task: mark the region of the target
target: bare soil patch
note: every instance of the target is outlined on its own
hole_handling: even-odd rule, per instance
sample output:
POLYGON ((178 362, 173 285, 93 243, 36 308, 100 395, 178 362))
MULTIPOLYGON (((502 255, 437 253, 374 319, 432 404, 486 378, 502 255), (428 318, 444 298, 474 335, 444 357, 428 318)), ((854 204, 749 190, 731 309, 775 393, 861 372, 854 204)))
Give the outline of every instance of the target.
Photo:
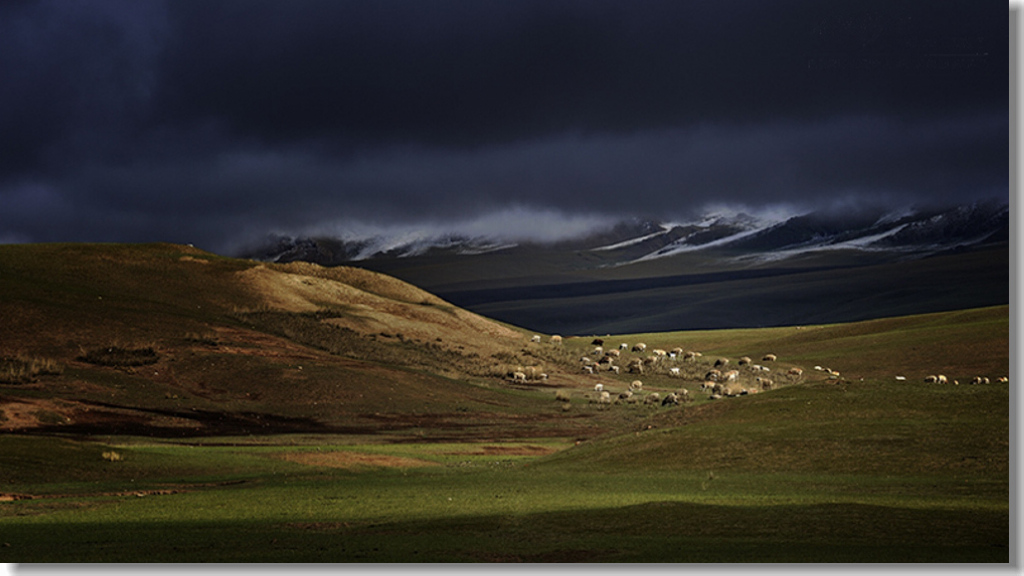
POLYGON ((306 465, 336 468, 382 467, 395 467, 399 468, 410 467, 438 466, 438 463, 429 461, 403 457, 343 451, 335 451, 331 452, 290 452, 273 455, 276 457, 288 461, 306 465))
POLYGON ((484 446, 477 449, 467 451, 447 452, 446 455, 486 455, 535 456, 540 456, 555 453, 557 449, 546 447, 531 445, 525 446, 484 446))
POLYGON ((335 531, 350 527, 350 522, 290 522, 283 525, 284 527, 294 529, 316 531, 335 531))
POLYGON ((213 328, 220 343, 217 348, 218 352, 226 354, 309 360, 323 360, 325 355, 319 354, 305 346, 300 345, 286 339, 257 331, 218 326, 213 328))
POLYGON ((46 414, 56 417, 67 418, 67 409, 50 400, 40 399, 20 399, 16 400, 0 398, 0 430, 14 430, 38 427, 46 414))

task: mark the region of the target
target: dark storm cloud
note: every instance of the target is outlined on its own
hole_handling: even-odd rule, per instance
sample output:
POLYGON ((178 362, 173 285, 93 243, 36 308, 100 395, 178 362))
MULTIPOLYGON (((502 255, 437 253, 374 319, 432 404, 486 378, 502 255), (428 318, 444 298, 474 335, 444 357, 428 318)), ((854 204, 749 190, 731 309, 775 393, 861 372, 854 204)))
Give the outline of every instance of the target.
POLYGON ((59 240, 191 240, 216 250, 274 229, 291 231, 424 222, 472 229, 505 213, 539 221, 603 222, 608 215, 681 216, 710 204, 818 206, 860 198, 910 203, 1008 196, 1007 17, 997 4, 922 2, 537 2, 413 1, 175 2, 20 2, 0 5, 0 233, 0 241, 59 240))
POLYGON ((428 144, 477 145, 567 130, 626 131, 695 122, 740 122, 874 113, 917 115, 971 112, 1005 105, 1005 12, 986 13, 966 3, 859 3, 846 7, 803 2, 514 2, 400 2, 396 0, 370 3, 308 2, 294 3, 173 3, 176 40, 168 57, 164 105, 177 119, 214 118, 227 123, 233 131, 267 140, 319 137, 338 143, 402 140, 428 144))

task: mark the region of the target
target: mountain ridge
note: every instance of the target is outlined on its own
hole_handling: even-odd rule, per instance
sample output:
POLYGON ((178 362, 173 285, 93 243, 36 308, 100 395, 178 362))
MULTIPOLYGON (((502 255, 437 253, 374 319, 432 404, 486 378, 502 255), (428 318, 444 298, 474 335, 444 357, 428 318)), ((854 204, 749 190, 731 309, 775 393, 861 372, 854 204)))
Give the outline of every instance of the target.
MULTIPOLYGON (((550 244, 526 243, 487 252, 461 253, 466 244, 421 249, 414 255, 395 250, 384 256, 343 263, 388 274, 430 291, 452 303, 485 316, 546 333, 581 334, 775 326, 864 320, 889 315, 913 314, 1009 303, 1009 205, 989 202, 952 207, 911 210, 866 210, 821 212, 774 218, 722 211, 688 222, 665 223, 649 219, 630 219, 599 234, 550 244)), ((334 256, 345 251, 343 246, 332 247, 331 240, 306 240, 294 251, 263 255, 280 260, 305 257, 329 267, 334 256)))
POLYGON ((438 256, 470 256, 530 247, 551 250, 571 250, 600 253, 601 266, 622 266, 701 250, 722 249, 735 261, 776 261, 816 251, 842 249, 867 251, 901 256, 924 256, 946 249, 1009 239, 1009 205, 990 201, 950 207, 889 210, 874 209, 843 212, 809 212, 783 217, 757 217, 741 212, 733 214, 707 213, 691 221, 676 223, 647 219, 624 220, 607 229, 556 242, 541 243, 487 236, 429 232, 369 235, 360 237, 300 236, 273 235, 261 246, 244 250, 238 256, 269 262, 306 261, 328 266, 386 259, 438 256))

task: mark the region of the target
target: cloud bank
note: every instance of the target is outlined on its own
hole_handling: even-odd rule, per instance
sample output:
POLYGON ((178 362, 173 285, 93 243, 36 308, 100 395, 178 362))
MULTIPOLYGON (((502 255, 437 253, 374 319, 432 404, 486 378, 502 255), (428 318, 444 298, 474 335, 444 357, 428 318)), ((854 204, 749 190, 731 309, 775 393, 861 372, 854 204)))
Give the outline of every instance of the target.
POLYGON ((862 2, 846 6, 807 2, 518 2, 512 3, 383 1, 373 2, 146 1, 20 2, 0 5, 0 77, 8 79, 0 96, 0 241, 177 241, 223 251, 273 232, 309 233, 332 230, 341 236, 361 227, 499 232, 511 239, 549 240, 628 217, 685 218, 714 206, 818 208, 873 203, 948 203, 1008 197, 1007 17, 1002 7, 956 2, 862 2))

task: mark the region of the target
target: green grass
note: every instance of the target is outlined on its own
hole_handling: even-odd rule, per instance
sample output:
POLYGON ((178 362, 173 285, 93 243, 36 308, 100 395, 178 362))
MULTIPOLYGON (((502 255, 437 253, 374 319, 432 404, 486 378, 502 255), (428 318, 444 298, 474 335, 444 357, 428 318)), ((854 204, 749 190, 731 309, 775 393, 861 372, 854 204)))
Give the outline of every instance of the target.
POLYGON ((197 561, 324 562, 1009 562, 1008 391, 1004 385, 945 387, 870 381, 791 386, 772 393, 650 413, 633 431, 581 443, 540 438, 513 443, 370 443, 346 436, 251 437, 194 439, 185 444, 126 438, 112 444, 29 437, 0 437, 6 460, 4 485, 20 485, 27 493, 71 496, 0 504, 0 523, 6 527, 0 561, 175 561, 184 556, 197 561), (395 468, 309 466, 286 460, 285 456, 353 453, 414 459, 433 465, 395 468), (112 448, 125 455, 122 462, 104 462, 101 453, 112 448), (557 451, 547 457, 507 452, 538 448, 557 451), (173 494, 132 494, 174 489, 173 494))
MULTIPOLYGON (((343 470, 301 466, 271 456, 296 449, 277 446, 127 446, 117 447, 126 457, 121 463, 103 462, 98 453, 79 465, 107 478, 86 483, 90 491, 74 496, 2 503, 0 560, 14 562, 246 561, 251 562, 478 562, 482 561, 661 562, 1006 562, 1008 558, 1008 512, 1004 485, 979 483, 965 488, 941 474, 897 477, 811 473, 717 473, 644 470, 628 467, 583 471, 525 458, 495 458, 464 455, 433 467, 343 470), (178 493, 135 495, 162 488, 178 493)), ((319 450, 374 450, 429 458, 466 449, 466 445, 393 447, 319 446, 319 450)), ((67 485, 46 483, 60 495, 67 485)))

